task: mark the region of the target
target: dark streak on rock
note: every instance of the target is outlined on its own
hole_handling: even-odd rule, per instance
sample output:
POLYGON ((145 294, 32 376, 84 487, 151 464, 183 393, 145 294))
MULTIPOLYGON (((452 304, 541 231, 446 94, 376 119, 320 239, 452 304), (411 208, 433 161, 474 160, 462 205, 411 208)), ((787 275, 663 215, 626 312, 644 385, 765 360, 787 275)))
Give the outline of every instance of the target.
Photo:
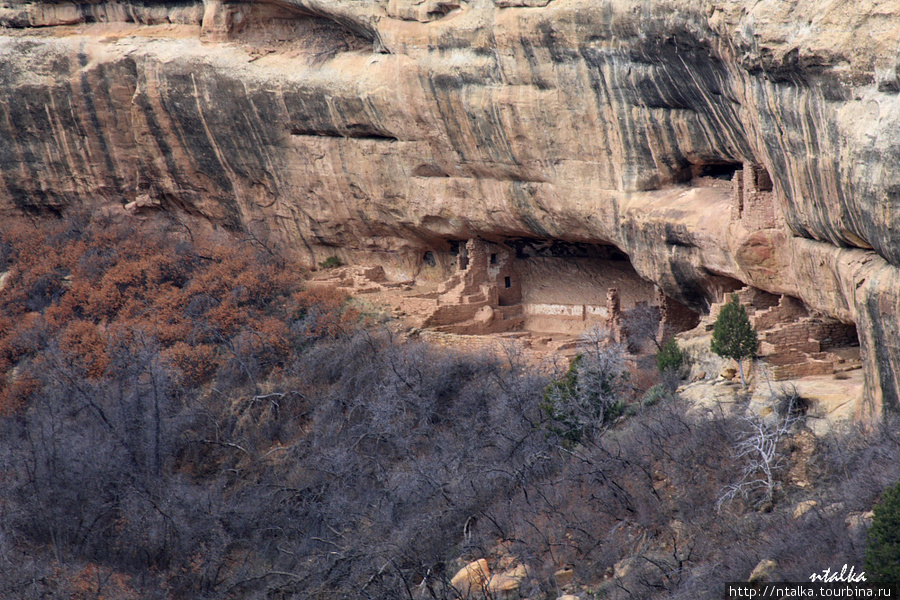
POLYGON ((894 369, 900 360, 900 356, 895 356, 887 340, 897 340, 898 331, 886 332, 884 323, 896 324, 896 314, 884 315, 879 301, 878 290, 872 287, 867 292, 868 296, 865 303, 866 320, 860 319, 857 323, 857 327, 865 327, 868 331, 871 345, 865 351, 875 358, 871 362, 872 366, 877 372, 878 383, 882 393, 882 401, 885 412, 897 412, 900 408, 900 396, 898 392, 894 369))
POLYGON ((292 136, 324 137, 370 140, 385 142, 395 142, 400 141, 396 137, 371 131, 367 133, 363 126, 359 126, 358 130, 349 130, 345 132, 331 131, 327 131, 320 129, 306 129, 298 127, 293 127, 289 130, 292 136))
POLYGON ((105 89, 108 80, 102 78, 92 87, 86 69, 88 62, 87 56, 82 49, 78 55, 78 61, 81 68, 80 78, 81 93, 91 126, 100 147, 107 172, 112 179, 116 190, 120 190, 122 186, 107 143, 106 132, 102 125, 97 112, 94 100, 95 89, 105 89))

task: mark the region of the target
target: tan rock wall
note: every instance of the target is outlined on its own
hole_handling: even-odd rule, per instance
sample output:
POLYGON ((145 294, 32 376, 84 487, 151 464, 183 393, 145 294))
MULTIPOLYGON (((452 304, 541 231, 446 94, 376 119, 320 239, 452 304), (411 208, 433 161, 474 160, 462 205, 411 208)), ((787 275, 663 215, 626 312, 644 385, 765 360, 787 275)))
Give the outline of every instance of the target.
POLYGON ((900 7, 796 0, 775 3, 744 0, 593 0, 432 2, 405 0, 295 0, 250 5, 189 2, 125 9, 119 4, 7 3, 0 17, 0 212, 59 212, 84 203, 129 204, 185 211, 253 234, 315 263, 333 254, 383 264, 389 274, 411 268, 426 250, 447 251, 450 240, 524 238, 614 244, 628 254, 639 274, 694 310, 704 308, 741 282, 800 298, 810 307, 858 326, 865 361, 868 414, 877 414, 883 405, 900 408, 898 318, 900 303, 900 212, 900 84, 897 77, 900 7), (772 189, 747 192, 736 220, 731 186, 689 185, 694 174, 733 165, 759 167, 772 177, 772 189))

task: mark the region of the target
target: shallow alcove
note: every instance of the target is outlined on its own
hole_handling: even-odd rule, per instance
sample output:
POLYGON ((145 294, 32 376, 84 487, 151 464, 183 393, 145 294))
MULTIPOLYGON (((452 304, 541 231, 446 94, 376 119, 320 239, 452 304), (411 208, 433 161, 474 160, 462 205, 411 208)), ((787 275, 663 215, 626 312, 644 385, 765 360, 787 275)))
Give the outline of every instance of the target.
POLYGON ((618 290, 621 311, 626 312, 638 305, 655 305, 659 303, 656 287, 637 273, 627 256, 615 246, 565 242, 553 240, 521 240, 506 240, 508 245, 516 249, 515 272, 521 279, 523 312, 525 317, 524 329, 538 333, 561 334, 578 334, 593 326, 606 323, 611 316, 606 296, 611 288, 618 290))
POLYGON ((691 165, 691 179, 706 178, 712 178, 725 181, 730 181, 734 178, 734 174, 743 168, 743 164, 739 162, 728 161, 726 162, 691 165))
POLYGON ((203 23, 203 35, 209 39, 236 41, 249 50, 254 59, 275 53, 280 57, 299 58, 314 62, 321 62, 343 52, 356 51, 374 52, 374 33, 359 24, 299 7, 287 2, 275 0, 265 0, 252 3, 225 2, 212 10, 208 10, 203 23))

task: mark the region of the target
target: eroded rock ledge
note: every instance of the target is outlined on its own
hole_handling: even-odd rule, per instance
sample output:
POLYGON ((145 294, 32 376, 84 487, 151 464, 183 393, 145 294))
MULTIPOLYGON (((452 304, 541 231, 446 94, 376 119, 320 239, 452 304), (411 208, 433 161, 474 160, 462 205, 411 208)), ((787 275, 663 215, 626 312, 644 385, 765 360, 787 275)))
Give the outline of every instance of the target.
POLYGON ((801 299, 807 308, 858 326, 867 383, 866 416, 899 406, 900 233, 897 228, 900 144, 897 6, 880 3, 829 3, 810 0, 602 1, 590 0, 300 0, 272 2, 14 2, 0 6, 0 205, 5 213, 58 212, 83 203, 129 204, 147 209, 181 210, 254 233, 315 263, 328 256, 384 265, 389 276, 406 280, 422 270, 427 252, 439 264, 450 264, 452 245, 471 238, 612 245, 627 254, 638 273, 684 304, 703 311, 725 291, 743 284, 801 299))

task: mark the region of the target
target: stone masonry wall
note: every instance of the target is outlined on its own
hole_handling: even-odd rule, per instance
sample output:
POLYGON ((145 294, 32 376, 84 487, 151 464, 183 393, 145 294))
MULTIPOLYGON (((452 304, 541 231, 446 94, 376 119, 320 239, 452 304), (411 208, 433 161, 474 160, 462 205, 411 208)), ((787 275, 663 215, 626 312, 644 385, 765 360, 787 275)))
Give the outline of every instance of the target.
POLYGON ((658 290, 657 297, 657 301, 660 307, 660 321, 657 339, 661 344, 669 338, 679 333, 690 330, 697 326, 700 320, 700 315, 685 306, 676 300, 667 297, 662 292, 658 290))
POLYGON ((732 206, 731 219, 740 222, 748 229, 754 231, 776 227, 778 215, 773 187, 773 182, 767 170, 762 166, 745 163, 743 171, 736 171, 733 179, 732 206))

